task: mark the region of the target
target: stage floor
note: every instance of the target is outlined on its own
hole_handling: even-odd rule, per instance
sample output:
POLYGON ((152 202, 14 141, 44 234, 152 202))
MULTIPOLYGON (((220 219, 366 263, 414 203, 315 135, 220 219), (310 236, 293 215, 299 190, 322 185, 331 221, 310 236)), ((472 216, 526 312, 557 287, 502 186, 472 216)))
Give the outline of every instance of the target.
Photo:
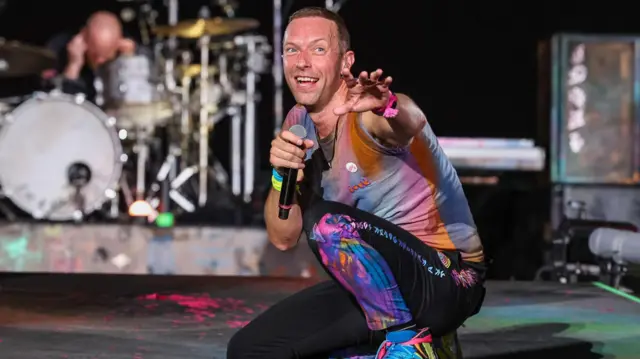
MULTIPOLYGON (((128 359, 225 358, 225 343, 235 331, 274 302, 313 282, 303 280, 262 278, 181 277, 91 275, 11 275, 0 280, 0 359, 89 358, 128 359)), ((579 287, 568 287, 557 284, 522 282, 489 282, 487 298, 480 314, 469 320, 459 332, 465 358, 545 358, 551 355, 581 358, 638 358, 640 354, 640 304, 615 295, 589 284, 579 287)))

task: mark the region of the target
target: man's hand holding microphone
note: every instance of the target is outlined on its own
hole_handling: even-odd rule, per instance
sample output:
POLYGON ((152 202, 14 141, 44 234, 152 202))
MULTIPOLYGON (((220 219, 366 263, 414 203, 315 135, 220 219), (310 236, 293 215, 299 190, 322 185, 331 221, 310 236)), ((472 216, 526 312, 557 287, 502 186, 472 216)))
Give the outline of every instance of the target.
POLYGON ((314 144, 311 140, 305 138, 307 134, 305 128, 300 125, 294 125, 288 130, 282 131, 272 142, 272 146, 270 152, 270 162, 274 169, 272 179, 272 184, 275 190, 280 192, 279 205, 279 219, 288 219, 289 211, 294 201, 295 197, 296 183, 303 179, 303 174, 304 162, 306 158, 306 151, 312 148, 314 144))
POLYGON ((302 230, 302 222, 301 213, 295 199, 296 183, 303 179, 303 171, 307 150, 312 149, 314 145, 313 141, 305 138, 307 134, 305 128, 300 125, 294 125, 289 130, 284 130, 271 142, 270 157, 270 163, 273 167, 272 178, 272 188, 265 206, 265 218, 270 239, 275 246, 282 250, 290 248, 292 240, 297 242, 302 230))
MULTIPOLYGON (((285 169, 291 169, 302 170, 304 167, 304 163, 306 156, 306 151, 314 147, 314 142, 313 141, 299 136, 288 130, 284 130, 271 142, 270 157, 270 164, 281 173, 284 173, 285 169)), ((302 171, 299 171, 298 176, 299 176, 298 181, 302 180, 302 171)), ((304 130, 302 126, 297 125, 292 127, 295 132, 298 126, 304 130)))

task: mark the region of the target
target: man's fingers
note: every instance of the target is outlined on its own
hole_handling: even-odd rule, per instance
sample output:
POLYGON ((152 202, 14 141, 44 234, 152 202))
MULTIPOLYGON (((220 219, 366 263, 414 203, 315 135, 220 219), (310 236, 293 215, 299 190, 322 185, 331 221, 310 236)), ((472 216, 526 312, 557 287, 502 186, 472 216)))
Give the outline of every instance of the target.
POLYGON ((284 160, 275 156, 271 155, 270 160, 271 165, 276 168, 283 168, 300 169, 304 169, 305 166, 304 163, 298 163, 284 160))
POLYGON ((304 158, 283 150, 277 147, 272 146, 270 153, 270 162, 272 166, 279 168, 287 168, 300 169, 304 168, 304 158))
POLYGON ((348 80, 345 80, 346 85, 350 88, 352 88, 354 87, 358 84, 358 80, 354 79, 356 78, 352 78, 348 80))
POLYGON ((313 141, 309 139, 305 139, 304 142, 304 148, 307 149, 312 149, 314 145, 314 143, 313 141))
POLYGON ((386 77, 382 84, 383 87, 389 87, 391 85, 393 80, 391 76, 386 77))
POLYGON ((285 161, 287 161, 297 163, 302 163, 304 159, 304 155, 301 156, 300 154, 296 153, 292 153, 281 149, 276 147, 272 147, 270 153, 275 156, 285 161))
POLYGON ((363 71, 362 71, 359 76, 358 78, 358 82, 362 83, 360 84, 365 84, 369 82, 369 76, 367 72, 363 71))
POLYGON ((342 78, 346 80, 348 79, 352 79, 354 78, 351 72, 348 68, 345 68, 341 70, 341 74, 342 78))
POLYGON ((377 69, 376 71, 372 72, 370 76, 370 80, 375 83, 375 81, 376 83, 381 76, 382 76, 383 72, 381 69, 377 69))
POLYGON ((357 85, 357 79, 354 78, 350 70, 348 69, 343 69, 341 72, 341 76, 342 78, 345 82, 347 86, 351 88, 357 85))
POLYGON ((313 147, 314 146, 314 142, 312 140, 308 139, 304 139, 297 136, 291 132, 284 130, 280 135, 281 138, 284 142, 297 145, 298 147, 302 146, 304 149, 308 149, 313 147))
POLYGON ((285 130, 280 133, 280 135, 281 139, 297 146, 301 146, 303 144, 303 140, 302 139, 291 132, 286 130, 285 130))
MULTIPOLYGON (((305 151, 299 147, 290 143, 280 140, 274 140, 272 143, 272 150, 278 150, 289 155, 293 157, 300 158, 305 158, 305 151)), ((284 155, 280 156, 281 157, 287 160, 292 159, 284 155)))
POLYGON ((349 112, 349 107, 346 105, 342 105, 344 106, 340 106, 333 109, 335 110, 333 111, 335 115, 340 116, 345 114, 349 112))
POLYGON ((136 45, 135 44, 132 40, 128 39, 122 39, 119 44, 119 51, 124 55, 125 55, 129 56, 134 54, 135 52, 136 45))

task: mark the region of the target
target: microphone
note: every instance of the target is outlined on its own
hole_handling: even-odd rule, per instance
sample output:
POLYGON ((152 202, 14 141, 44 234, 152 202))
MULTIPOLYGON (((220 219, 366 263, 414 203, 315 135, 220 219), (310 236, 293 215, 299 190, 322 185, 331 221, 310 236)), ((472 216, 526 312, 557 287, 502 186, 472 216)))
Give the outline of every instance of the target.
MULTIPOLYGON (((279 201, 279 213, 278 215, 280 219, 284 220, 288 219, 296 188, 296 184, 298 169, 288 169, 286 173, 283 176, 283 181, 279 201)), ((306 129, 300 125, 294 125, 288 130, 304 140, 307 135, 306 129)))
POLYGON ((592 232, 589 238, 589 247, 593 254, 604 259, 611 259, 619 264, 625 264, 629 263, 636 264, 640 264, 640 233, 629 231, 606 228, 598 228, 592 232))

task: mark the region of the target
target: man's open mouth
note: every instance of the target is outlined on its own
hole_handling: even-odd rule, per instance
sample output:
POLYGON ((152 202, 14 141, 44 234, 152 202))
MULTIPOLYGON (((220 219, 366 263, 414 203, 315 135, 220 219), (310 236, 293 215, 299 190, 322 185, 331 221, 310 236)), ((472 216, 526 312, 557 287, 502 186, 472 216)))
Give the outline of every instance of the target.
POLYGON ((314 83, 315 83, 320 79, 311 77, 303 76, 296 76, 295 79, 299 84, 314 83))

